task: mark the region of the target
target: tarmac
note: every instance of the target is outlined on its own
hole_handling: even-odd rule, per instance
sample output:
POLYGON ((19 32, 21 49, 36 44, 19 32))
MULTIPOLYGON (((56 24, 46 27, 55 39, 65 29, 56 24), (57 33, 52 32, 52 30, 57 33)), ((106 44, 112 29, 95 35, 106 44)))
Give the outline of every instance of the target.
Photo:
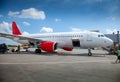
POLYGON ((58 53, 48 53, 44 52, 41 54, 34 54, 34 52, 28 52, 12 53, 0 54, 0 82, 120 82, 120 64, 114 64, 116 57, 115 55, 107 55, 109 54, 105 51, 101 50, 93 50, 93 56, 87 56, 87 50, 83 49, 81 50, 75 49, 71 52, 63 51, 62 50, 58 50, 58 53))

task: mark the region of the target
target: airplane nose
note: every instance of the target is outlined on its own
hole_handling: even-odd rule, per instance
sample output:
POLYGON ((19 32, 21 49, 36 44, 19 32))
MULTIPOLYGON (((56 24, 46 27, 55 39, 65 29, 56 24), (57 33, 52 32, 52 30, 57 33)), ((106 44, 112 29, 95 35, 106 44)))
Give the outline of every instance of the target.
POLYGON ((108 38, 107 39, 106 43, 108 47, 109 46, 112 46, 113 44, 113 40, 112 40, 108 38))

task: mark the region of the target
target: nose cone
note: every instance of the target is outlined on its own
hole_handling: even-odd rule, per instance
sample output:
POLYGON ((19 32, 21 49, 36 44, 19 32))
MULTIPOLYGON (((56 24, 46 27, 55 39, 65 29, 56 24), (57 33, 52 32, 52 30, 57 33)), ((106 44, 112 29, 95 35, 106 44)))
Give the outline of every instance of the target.
POLYGON ((107 38, 106 42, 106 46, 112 46, 113 45, 113 41, 111 39, 107 38))

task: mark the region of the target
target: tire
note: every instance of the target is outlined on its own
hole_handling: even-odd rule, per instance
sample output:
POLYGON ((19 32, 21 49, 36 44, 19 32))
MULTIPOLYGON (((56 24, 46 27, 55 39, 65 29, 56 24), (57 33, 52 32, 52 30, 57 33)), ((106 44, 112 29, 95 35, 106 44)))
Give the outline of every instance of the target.
POLYGON ((36 48, 35 53, 39 53, 40 54, 41 53, 41 49, 37 49, 36 48))
POLYGON ((88 56, 92 56, 92 53, 88 53, 88 56))

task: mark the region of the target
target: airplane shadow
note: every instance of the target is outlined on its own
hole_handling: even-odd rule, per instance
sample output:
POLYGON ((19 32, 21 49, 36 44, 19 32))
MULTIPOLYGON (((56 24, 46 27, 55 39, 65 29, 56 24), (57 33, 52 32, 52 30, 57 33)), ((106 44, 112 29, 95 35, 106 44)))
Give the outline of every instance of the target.
POLYGON ((55 55, 62 56, 81 56, 94 57, 105 57, 106 54, 97 54, 95 53, 94 55, 94 52, 92 56, 88 56, 88 54, 87 53, 83 53, 77 54, 79 53, 76 54, 72 53, 60 52, 51 53, 45 52, 40 53, 42 54, 36 54, 38 55, 51 56, 55 55))
POLYGON ((14 54, 27 55, 25 54, 30 55, 38 55, 51 56, 55 55, 62 56, 81 56, 94 57, 104 57, 108 54, 99 54, 93 53, 93 55, 92 56, 88 56, 88 54, 86 53, 77 53, 73 54, 75 53, 63 52, 55 52, 53 53, 43 52, 40 54, 41 53, 36 53, 32 51, 27 51, 29 52, 23 51, 19 52, 8 52, 4 54, 12 54, 10 55, 14 54))

